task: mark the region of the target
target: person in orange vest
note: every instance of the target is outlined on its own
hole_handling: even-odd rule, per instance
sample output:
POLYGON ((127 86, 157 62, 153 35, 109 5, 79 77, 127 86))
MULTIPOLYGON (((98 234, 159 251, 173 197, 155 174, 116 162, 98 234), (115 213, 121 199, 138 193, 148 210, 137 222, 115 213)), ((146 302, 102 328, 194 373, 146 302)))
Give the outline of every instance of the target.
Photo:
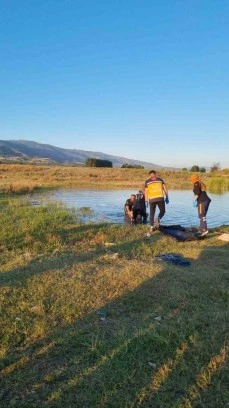
POLYGON ((204 236, 208 233, 206 216, 208 211, 211 200, 209 196, 208 196, 206 192, 206 188, 205 184, 201 181, 198 174, 194 174, 192 175, 191 175, 190 179, 193 184, 193 189, 194 197, 193 206, 197 207, 198 209, 198 214, 200 221, 199 230, 200 236, 204 236))
POLYGON ((147 206, 149 201, 150 213, 150 231, 152 232, 159 228, 160 222, 165 213, 165 203, 169 204, 168 190, 163 179, 158 177, 155 170, 151 170, 149 173, 150 178, 145 181, 145 196, 146 204, 147 206), (159 209, 159 214, 154 224, 154 219, 156 208, 157 206, 159 209))

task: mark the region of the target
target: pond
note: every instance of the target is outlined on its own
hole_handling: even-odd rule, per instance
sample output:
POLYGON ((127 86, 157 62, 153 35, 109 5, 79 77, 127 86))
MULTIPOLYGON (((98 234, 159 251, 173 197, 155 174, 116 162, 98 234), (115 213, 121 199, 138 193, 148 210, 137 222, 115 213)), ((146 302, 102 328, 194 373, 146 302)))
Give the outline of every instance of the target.
MULTIPOLYGON (((60 201, 69 208, 75 208, 79 210, 83 208, 88 208, 94 210, 84 218, 84 222, 91 221, 101 221, 122 224, 125 222, 124 211, 124 206, 126 199, 130 197, 131 193, 137 193, 137 191, 128 189, 122 190, 105 190, 67 189, 60 189, 47 196, 46 192, 46 198, 56 201, 60 201)), ((199 226, 199 222, 197 214, 197 208, 192 207, 193 198, 193 194, 191 190, 174 190, 169 192, 169 203, 166 207, 166 212, 162 222, 165 225, 179 224, 185 227, 192 226, 199 226)), ((222 194, 208 194, 212 200, 210 205, 207 217, 208 227, 212 228, 223 225, 229 225, 229 192, 222 194)), ((44 199, 44 195, 39 195, 39 199, 44 199)))

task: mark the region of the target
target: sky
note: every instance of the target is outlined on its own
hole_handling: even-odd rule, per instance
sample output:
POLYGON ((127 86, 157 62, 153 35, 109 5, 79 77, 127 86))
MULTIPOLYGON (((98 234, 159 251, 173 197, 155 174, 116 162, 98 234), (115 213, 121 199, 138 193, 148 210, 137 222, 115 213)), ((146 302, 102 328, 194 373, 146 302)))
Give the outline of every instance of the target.
POLYGON ((0 140, 29 140, 64 148, 94 151, 152 163, 165 167, 169 166, 189 168, 194 165, 206 168, 218 163, 221 168, 229 168, 229 0, 28 0, 0 0, 0 140))

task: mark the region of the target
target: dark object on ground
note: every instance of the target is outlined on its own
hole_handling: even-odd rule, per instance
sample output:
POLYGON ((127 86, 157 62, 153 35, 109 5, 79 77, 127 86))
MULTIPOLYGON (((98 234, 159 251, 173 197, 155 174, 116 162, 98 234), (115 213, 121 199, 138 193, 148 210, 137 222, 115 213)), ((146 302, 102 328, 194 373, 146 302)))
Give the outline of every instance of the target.
POLYGON ((202 236, 195 231, 189 228, 185 228, 180 225, 174 225, 168 226, 160 225, 159 227, 159 231, 165 234, 170 236, 178 241, 190 241, 197 240, 205 238, 205 236, 202 236))
POLYGON ((169 262, 175 265, 182 266, 190 266, 191 262, 184 258, 180 255, 175 254, 171 253, 167 253, 169 254, 165 254, 157 255, 156 257, 161 260, 163 260, 167 262, 169 262))
POLYGON ((103 309, 99 309, 101 310, 97 310, 99 311, 97 312, 100 317, 102 318, 106 318, 107 316, 107 312, 103 309))

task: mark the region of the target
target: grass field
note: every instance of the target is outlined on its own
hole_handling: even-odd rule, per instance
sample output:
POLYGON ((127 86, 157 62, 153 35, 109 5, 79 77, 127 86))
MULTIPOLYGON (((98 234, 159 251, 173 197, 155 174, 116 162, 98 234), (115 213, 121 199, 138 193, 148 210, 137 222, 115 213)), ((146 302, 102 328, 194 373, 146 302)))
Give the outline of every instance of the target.
POLYGON ((133 226, 102 224, 81 224, 80 215, 57 204, 34 207, 23 197, 19 199, 5 199, 0 202, 1 220, 0 242, 1 258, 0 289, 0 316, 1 338, 0 347, 1 367, 0 407, 5 408, 62 407, 93 408, 97 407, 116 408, 150 407, 157 408, 223 408, 229 405, 229 374, 228 353, 229 315, 228 311, 229 301, 228 243, 219 239, 220 233, 229 233, 229 227, 224 226, 211 230, 205 239, 183 243, 157 232, 146 238, 147 226, 133 226), (168 253, 175 253, 190 261, 190 266, 179 266, 160 260, 155 256, 168 253))

